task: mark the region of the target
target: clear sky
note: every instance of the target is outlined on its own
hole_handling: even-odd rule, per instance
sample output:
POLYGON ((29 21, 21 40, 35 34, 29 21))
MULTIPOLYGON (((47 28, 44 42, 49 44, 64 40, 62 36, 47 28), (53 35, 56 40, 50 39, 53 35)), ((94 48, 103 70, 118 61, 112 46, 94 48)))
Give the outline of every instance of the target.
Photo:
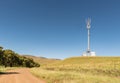
POLYGON ((81 55, 87 48, 87 31, 85 21, 88 17, 90 17, 92 21, 91 26, 91 47, 92 51, 95 51, 97 55, 104 56, 120 56, 120 0, 0 0, 0 45, 2 46, 6 49, 11 49, 20 54, 27 54, 46 57, 51 58, 58 58, 62 59, 73 56, 81 56, 81 55))

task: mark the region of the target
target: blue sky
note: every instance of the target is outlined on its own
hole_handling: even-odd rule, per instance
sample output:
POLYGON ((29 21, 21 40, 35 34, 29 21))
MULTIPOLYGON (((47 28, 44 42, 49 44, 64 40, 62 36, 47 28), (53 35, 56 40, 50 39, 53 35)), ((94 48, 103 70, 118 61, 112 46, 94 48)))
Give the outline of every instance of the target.
POLYGON ((62 59, 73 56, 81 56, 81 55, 87 48, 87 33, 85 21, 88 17, 90 17, 92 21, 91 26, 91 47, 92 51, 95 51, 97 55, 102 56, 120 56, 120 24, 120 0, 0 0, 0 45, 4 47, 6 49, 11 49, 20 54, 27 54, 46 57, 51 58, 58 58, 62 59))

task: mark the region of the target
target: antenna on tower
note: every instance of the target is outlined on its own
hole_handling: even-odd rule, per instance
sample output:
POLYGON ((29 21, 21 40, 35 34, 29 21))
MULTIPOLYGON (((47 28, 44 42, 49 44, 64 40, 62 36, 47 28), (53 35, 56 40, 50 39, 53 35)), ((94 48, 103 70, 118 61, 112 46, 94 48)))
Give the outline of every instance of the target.
POLYGON ((89 17, 86 21, 87 27, 87 29, 90 29, 91 25, 90 26, 91 22, 91 19, 89 17))

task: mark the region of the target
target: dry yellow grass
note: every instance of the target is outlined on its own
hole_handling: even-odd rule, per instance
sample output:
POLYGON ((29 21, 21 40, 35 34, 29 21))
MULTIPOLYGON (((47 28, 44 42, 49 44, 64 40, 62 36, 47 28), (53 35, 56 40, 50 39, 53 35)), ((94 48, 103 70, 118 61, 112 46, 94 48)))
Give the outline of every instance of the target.
POLYGON ((72 57, 74 58, 69 58, 62 61, 58 63, 50 65, 50 64, 46 66, 42 66, 42 68, 35 68, 31 69, 31 72, 38 77, 44 79, 49 83, 119 83, 120 81, 120 57, 72 57))

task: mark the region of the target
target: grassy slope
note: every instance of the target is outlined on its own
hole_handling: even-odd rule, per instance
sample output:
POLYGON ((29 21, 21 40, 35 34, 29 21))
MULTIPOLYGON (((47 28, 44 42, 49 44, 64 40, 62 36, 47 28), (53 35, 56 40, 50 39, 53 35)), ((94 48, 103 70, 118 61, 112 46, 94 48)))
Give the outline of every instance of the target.
POLYGON ((31 58, 36 62, 37 62, 41 65, 47 65, 53 63, 59 62, 61 60, 57 59, 50 59, 43 57, 38 57, 30 55, 21 55, 29 58, 31 58))
POLYGON ((56 83, 54 82, 59 83, 119 83, 120 81, 120 57, 71 57, 73 58, 68 58, 60 62, 55 63, 57 64, 51 64, 50 66, 50 64, 46 66, 44 66, 41 68, 34 68, 31 70, 33 74, 48 81, 48 83, 56 83))

